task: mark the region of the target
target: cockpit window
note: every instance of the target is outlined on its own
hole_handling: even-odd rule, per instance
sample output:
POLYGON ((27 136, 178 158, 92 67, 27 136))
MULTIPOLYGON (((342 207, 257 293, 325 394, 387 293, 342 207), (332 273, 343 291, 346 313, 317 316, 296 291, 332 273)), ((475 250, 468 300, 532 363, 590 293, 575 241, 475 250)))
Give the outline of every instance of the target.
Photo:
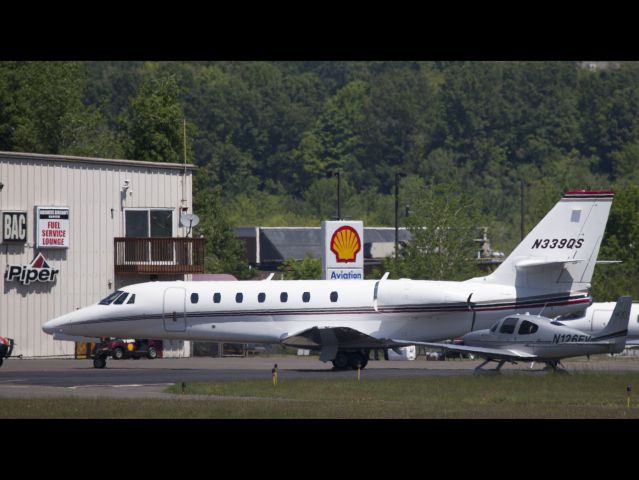
POLYGON ((498 325, 499 325, 500 321, 497 321, 490 329, 490 331, 494 333, 497 329, 498 325))
POLYGON ((112 293, 99 302, 99 304, 104 305, 109 305, 124 292, 119 290, 117 290, 112 293))
POLYGON ((120 305, 124 303, 129 294, 127 292, 123 292, 113 303, 114 305, 116 304, 120 305))
POLYGON ((505 334, 513 334, 515 329, 515 327, 519 319, 516 317, 509 317, 504 320, 500 329, 500 333, 505 334))
POLYGON ((533 333, 537 332, 538 328, 539 328, 537 324, 531 322, 526 320, 524 320, 521 324, 518 331, 518 334, 521 335, 533 334, 533 333))
POLYGON ((135 299, 136 295, 134 294, 133 293, 127 303, 128 304, 133 304, 135 303, 135 299))

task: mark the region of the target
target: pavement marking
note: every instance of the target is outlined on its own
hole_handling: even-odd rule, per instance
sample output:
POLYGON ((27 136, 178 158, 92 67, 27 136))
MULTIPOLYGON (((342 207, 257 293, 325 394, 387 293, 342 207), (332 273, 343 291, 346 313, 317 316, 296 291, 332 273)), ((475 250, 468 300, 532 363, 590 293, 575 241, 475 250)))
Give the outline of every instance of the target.
POLYGON ((103 384, 99 385, 84 385, 64 387, 69 389, 92 388, 97 388, 106 387, 117 388, 136 387, 140 387, 163 386, 169 386, 174 384, 172 383, 156 383, 152 384, 132 384, 112 385, 108 385, 103 384))

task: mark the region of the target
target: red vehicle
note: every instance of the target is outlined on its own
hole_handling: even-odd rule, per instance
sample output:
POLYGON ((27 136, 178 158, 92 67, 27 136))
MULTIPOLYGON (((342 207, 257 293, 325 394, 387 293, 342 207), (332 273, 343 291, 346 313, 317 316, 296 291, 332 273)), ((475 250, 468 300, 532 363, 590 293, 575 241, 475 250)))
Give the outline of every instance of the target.
POLYGON ((111 339, 101 343, 98 347, 95 353, 94 364, 95 368, 104 368, 106 365, 106 358, 110 356, 117 360, 130 358, 137 359, 144 357, 150 359, 154 359, 161 355, 162 346, 162 342, 157 340, 133 340, 111 339))
POLYGON ((0 366, 2 366, 4 358, 11 356, 14 345, 14 340, 9 338, 0 337, 0 366))

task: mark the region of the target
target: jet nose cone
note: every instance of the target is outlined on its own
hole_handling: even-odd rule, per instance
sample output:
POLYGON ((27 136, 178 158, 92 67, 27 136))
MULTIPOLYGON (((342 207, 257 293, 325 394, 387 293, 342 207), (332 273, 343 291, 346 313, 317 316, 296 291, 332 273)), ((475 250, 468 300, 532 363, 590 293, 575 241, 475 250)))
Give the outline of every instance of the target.
POLYGON ((47 321, 42 327, 43 332, 50 335, 54 334, 58 330, 60 326, 63 322, 60 317, 47 321))

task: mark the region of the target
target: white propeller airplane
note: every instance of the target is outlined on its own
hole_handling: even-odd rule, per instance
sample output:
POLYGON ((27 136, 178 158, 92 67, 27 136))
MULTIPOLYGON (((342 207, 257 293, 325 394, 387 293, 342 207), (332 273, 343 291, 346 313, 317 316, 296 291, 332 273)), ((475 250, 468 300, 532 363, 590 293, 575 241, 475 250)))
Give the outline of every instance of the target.
MULTIPOLYGON (((614 194, 609 191, 578 191, 566 192, 561 199, 494 272, 489 275, 464 281, 388 280, 388 273, 378 280, 341 281, 334 280, 188 282, 149 282, 128 286, 116 291, 98 303, 48 321, 42 330, 61 339, 65 336, 174 339, 247 343, 280 344, 298 348, 320 350, 320 361, 331 361, 336 369, 366 367, 370 349, 400 348, 411 342, 437 341, 458 337, 473 330, 487 328, 504 315, 543 311, 551 316, 567 314, 583 309, 592 303, 588 291, 614 194)), ((104 366, 105 358, 96 358, 94 365, 99 368, 104 366)))
POLYGON ((475 354, 486 359, 475 371, 481 371, 484 365, 492 361, 499 362, 495 371, 499 371, 505 362, 516 363, 522 361, 543 362, 557 372, 562 358, 611 353, 619 353, 625 349, 631 306, 631 297, 620 297, 615 306, 611 317, 605 328, 591 335, 579 330, 567 326, 563 323, 546 317, 520 314, 505 317, 499 320, 489 329, 470 332, 462 337, 462 344, 452 344, 420 342, 419 345, 446 351, 475 354))

